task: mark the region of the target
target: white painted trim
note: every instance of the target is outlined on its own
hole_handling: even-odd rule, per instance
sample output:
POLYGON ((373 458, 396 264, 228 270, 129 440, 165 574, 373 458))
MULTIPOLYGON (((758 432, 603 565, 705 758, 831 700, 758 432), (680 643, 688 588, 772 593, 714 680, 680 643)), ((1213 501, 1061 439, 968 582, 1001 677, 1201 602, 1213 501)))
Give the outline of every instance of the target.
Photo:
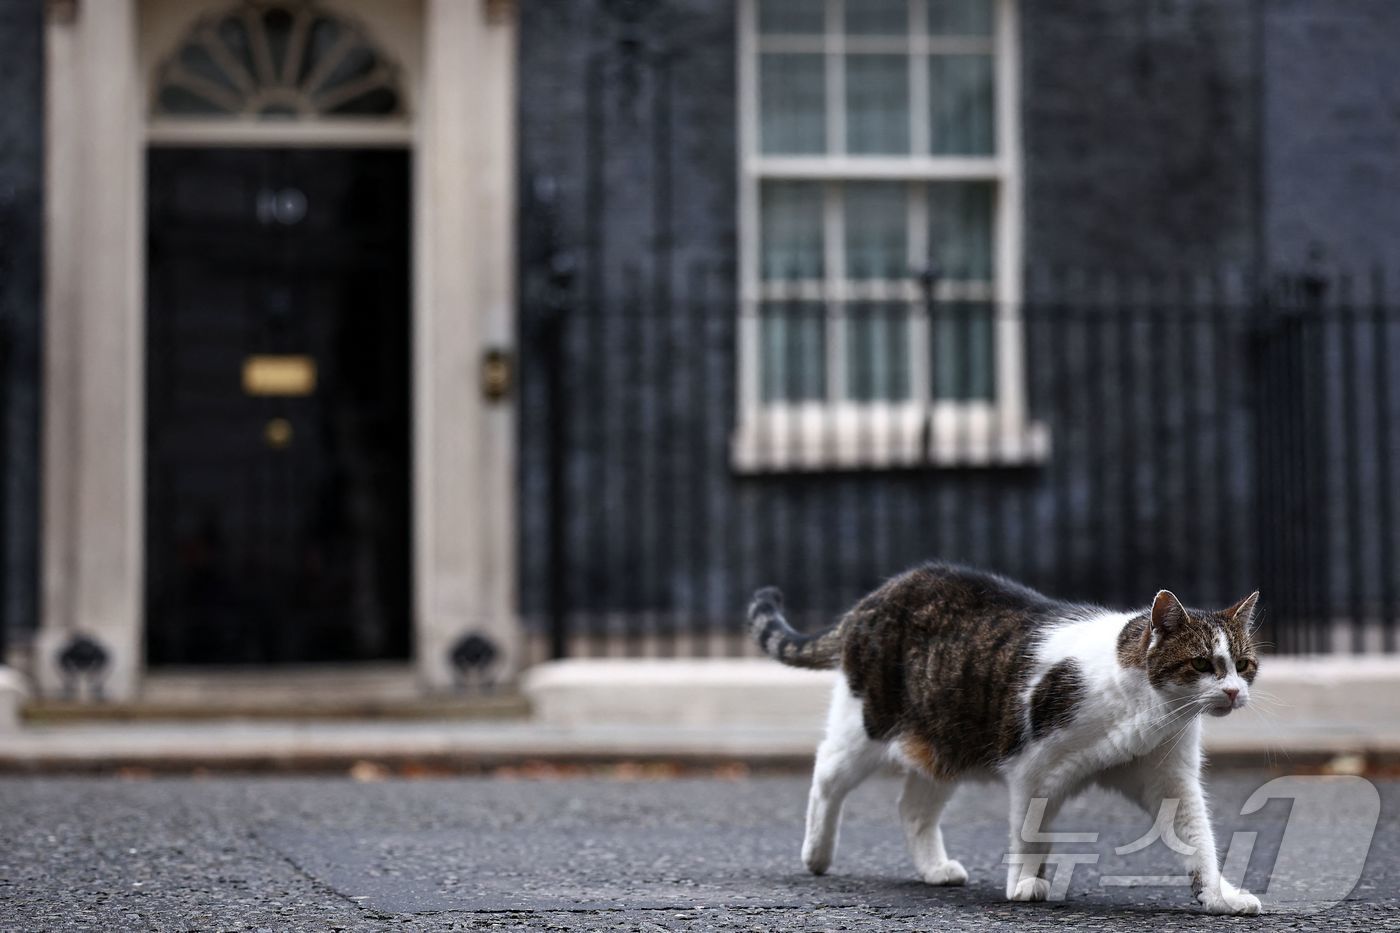
POLYGON ((495 640, 503 656, 499 675, 513 676, 521 641, 515 590, 514 405, 486 403, 479 387, 479 363, 487 346, 510 347, 514 340, 515 16, 494 16, 478 0, 424 0, 422 6, 402 0, 323 0, 383 30, 413 79, 414 122, 407 136, 403 125, 350 126, 350 120, 268 126, 154 123, 145 119, 154 64, 196 15, 228 0, 106 0, 82 4, 75 22, 47 25, 46 260, 43 529, 43 607, 35 673, 44 693, 60 688, 54 653, 76 631, 97 635, 114 657, 105 695, 120 700, 138 692, 144 656, 143 613, 145 240, 144 145, 412 145, 414 162, 413 401, 414 651, 421 683, 433 689, 451 685, 447 648, 466 631, 479 630, 495 640))
MULTIPOLYGON (((42 446, 44 468, 41 495, 41 632, 67 633, 75 626, 77 617, 76 583, 78 562, 78 481, 80 386, 78 314, 82 304, 81 250, 64 244, 76 244, 80 231, 79 202, 82 174, 82 148, 64 142, 78 138, 83 129, 83 90, 80 66, 82 51, 78 31, 67 24, 50 24, 45 33, 46 86, 44 235, 45 239, 42 446)), ((40 654, 45 650, 41 633, 40 654)))
POLYGON ((485 3, 456 0, 425 0, 424 90, 419 122, 420 238, 416 245, 420 287, 415 292, 414 370, 417 405, 414 445, 415 593, 415 657, 421 680, 432 688, 449 687, 453 680, 447 657, 453 641, 470 631, 479 631, 496 641, 507 677, 518 668, 521 644, 516 595, 515 441, 513 405, 488 405, 478 385, 482 353, 490 345, 510 346, 514 340, 514 141, 516 24, 513 16, 491 20, 485 3))
POLYGON ((1011 423, 999 406, 986 402, 943 401, 928 405, 911 402, 766 404, 753 411, 739 425, 731 441, 731 462, 740 473, 905 468, 928 466, 954 468, 1033 465, 1045 462, 1051 451, 1048 427, 1040 422, 1011 423))
POLYGON ((846 153, 847 142, 846 57, 844 27, 844 0, 826 0, 825 74, 826 78, 826 122, 828 133, 827 152, 834 155, 846 153))
MULTIPOLYGON (((849 300, 876 301, 922 301, 926 298, 924 286, 908 278, 894 280, 880 279, 842 281, 825 279, 796 279, 762 282, 746 298, 751 301, 822 301, 833 295, 849 300)), ((935 285, 934 294, 939 301, 971 301, 990 302, 996 300, 998 292, 993 281, 940 281, 935 285)), ((911 224, 926 225, 926 213, 920 200, 910 199, 911 224)), ((920 240, 911 236, 911 254, 920 240)), ((915 254, 910 267, 924 260, 915 254)))
POLYGON ((1008 161, 997 157, 961 157, 933 156, 911 157, 871 156, 755 156, 745 162, 744 169, 748 174, 766 179, 865 180, 1001 180, 1010 168, 1008 161))
POLYGON ((998 45, 1004 51, 996 58, 997 147, 1004 169, 997 191, 996 250, 994 265, 1001 311, 997 314, 996 379, 997 402, 1005 422, 1012 425, 1024 424, 1027 416, 1024 356, 1025 348, 1021 317, 1023 293, 1023 267, 1022 248, 1024 221, 1022 202, 1023 176, 1021 161, 1022 146, 1019 99, 1020 53, 1016 0, 997 0, 998 45))
MULTIPOLYGON (((908 351, 910 360, 910 392, 913 399, 928 399, 932 397, 933 371, 930 351, 932 331, 927 310, 927 300, 913 281, 905 280, 906 292, 904 298, 910 306, 910 330, 908 351)), ((917 271, 927 264, 929 255, 929 237, 928 192, 926 183, 916 182, 911 185, 912 191, 909 199, 908 234, 908 268, 917 271)), ((941 298, 943 290, 957 287, 971 291, 967 298, 984 298, 991 296, 992 290, 990 283, 979 283, 971 289, 968 285, 940 281, 935 287, 935 296, 941 298)), ((923 4, 914 4, 922 21, 925 8, 923 4)))
MULTIPOLYGON (((929 37, 923 4, 910 3, 910 34, 902 37, 844 37, 844 0, 826 0, 824 36, 759 36, 755 0, 739 0, 738 11, 740 315, 738 345, 739 419, 731 447, 733 465, 740 470, 773 469, 774 461, 757 462, 785 445, 793 452, 778 457, 794 469, 849 465, 857 460, 873 466, 907 463, 900 442, 860 452, 853 447, 868 435, 870 422, 857 431, 861 417, 898 425, 915 416, 931 446, 916 459, 950 465, 1037 462, 1049 454, 1046 426, 1028 422, 1024 366, 1024 330, 1021 323, 1023 222, 1017 0, 997 0, 994 37, 929 37), (996 183, 994 283, 938 283, 936 299, 976 298, 995 301, 995 404, 931 400, 930 321, 914 283, 850 283, 843 280, 844 249, 840 183, 861 180, 907 181, 922 192, 921 181, 988 181, 996 183), (759 303, 781 291, 786 298, 835 299, 856 292, 887 292, 910 303, 911 401, 892 405, 857 404, 844 400, 844 327, 834 304, 827 315, 827 402, 816 406, 763 403, 761 399, 759 303), (775 156, 759 151, 757 55, 764 50, 826 54, 828 156, 775 156), (936 156, 928 154, 928 54, 984 53, 995 52, 996 152, 993 156, 936 156), (844 54, 847 50, 910 55, 911 156, 853 156, 845 154, 844 54), (824 181, 825 275, 822 282, 763 283, 759 275, 759 189, 769 179, 824 181), (774 447, 775 436, 788 439, 774 447)), ((909 213, 911 266, 920 267, 927 257, 927 206, 917 203, 909 213)))
POLYGON ((758 152, 757 63, 756 41, 757 31, 757 9, 752 0, 740 0, 735 10, 739 19, 738 31, 737 82, 740 99, 737 141, 738 200, 739 284, 740 297, 737 335, 739 364, 736 368, 736 396, 740 409, 738 416, 740 424, 748 421, 758 408, 761 391, 760 376, 757 365, 745 365, 746 361, 756 360, 761 352, 757 303, 749 297, 757 294, 760 280, 756 245, 760 232, 758 186, 753 173, 745 169, 758 152))
POLYGON ((926 3, 911 3, 909 7, 909 33, 907 47, 909 59, 909 103, 911 115, 911 147, 913 156, 917 158, 927 157, 930 150, 930 111, 928 53, 935 50, 927 47, 924 41, 928 31, 927 15, 928 9, 926 3))
MULTIPOLYGON (((406 113, 412 118, 417 111, 422 83, 424 0, 317 0, 330 12, 363 28, 401 74, 400 91, 406 113)), ((142 108, 146 112, 155 96, 160 67, 179 47, 199 19, 237 5, 240 0, 137 0, 140 19, 141 69, 145 84, 142 108)), ((269 124, 268 134, 275 134, 277 127, 293 128, 301 121, 276 121, 269 124)), ((292 146, 302 130, 291 128, 292 146)), ((396 122, 410 123, 411 119, 399 117, 396 122)), ((479 6, 485 0, 465 0, 479 6)), ((362 122, 373 122, 375 118, 360 118, 362 122)), ((190 122, 206 122, 192 117, 190 122)))
POLYGON ((828 403, 836 403, 846 397, 846 374, 847 334, 843 312, 847 295, 845 289, 846 282, 844 193, 841 185, 829 182, 823 185, 824 268, 825 272, 824 290, 826 298, 824 321, 826 357, 825 363, 826 373, 825 385, 828 403))
MULTIPOLYGON (((921 31, 911 30, 908 36, 840 36, 841 49, 853 54, 886 54, 893 57, 912 53, 921 54, 990 54, 996 51, 995 39, 972 36, 943 36, 933 37, 922 35, 921 31)), ((822 54, 834 50, 829 37, 768 35, 757 37, 756 47, 759 52, 822 54)), ((926 23, 926 18, 920 13, 921 21, 926 23)))
POLYGON ((142 215, 144 203, 140 125, 143 96, 138 62, 136 0, 85 4, 74 23, 50 22, 47 29, 46 265, 43 512, 44 595, 35 674, 41 692, 53 692, 61 687, 54 654, 75 632, 87 633, 104 643, 112 661, 104 689, 112 696, 128 696, 137 688, 143 664, 141 592, 144 523, 141 464, 144 450, 144 328, 142 215))
POLYGON ((287 147, 375 147, 408 148, 415 143, 414 125, 405 121, 322 120, 272 123, 246 120, 192 119, 155 118, 146 125, 146 142, 152 146, 287 147))

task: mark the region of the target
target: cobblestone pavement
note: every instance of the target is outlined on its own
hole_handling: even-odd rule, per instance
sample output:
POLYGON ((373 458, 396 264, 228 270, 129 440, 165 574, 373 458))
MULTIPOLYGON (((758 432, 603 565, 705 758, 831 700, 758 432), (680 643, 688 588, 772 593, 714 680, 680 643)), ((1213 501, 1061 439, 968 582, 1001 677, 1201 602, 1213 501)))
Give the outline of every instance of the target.
MULTIPOLYGON (((1005 791, 998 785, 967 785, 954 797, 945 822, 948 848, 971 872, 967 888, 932 888, 914 881, 894 813, 895 780, 873 781, 852 797, 836 865, 825 878, 803 873, 798 858, 807 781, 803 777, 717 778, 649 781, 446 779, 357 782, 341 778, 147 779, 37 777, 0 779, 0 931, 123 931, 750 930, 1219 929, 1400 930, 1400 781, 1378 781, 1382 816, 1360 881, 1345 902, 1317 914, 1281 907, 1261 918, 1221 918, 1202 915, 1184 887, 1113 885, 1105 876, 1171 874, 1177 865, 1161 843, 1122 857, 1112 849, 1141 836, 1152 821, 1116 798, 1092 792, 1067 809, 1056 830, 1100 830, 1098 843, 1067 846, 1099 860, 1076 868, 1063 903, 1009 904, 1002 901, 1005 791)), ((1240 804, 1270 775, 1232 772, 1211 782, 1221 840, 1237 830, 1256 833, 1246 881, 1267 899, 1309 886, 1293 859, 1293 875, 1265 890, 1288 817, 1302 805, 1278 799, 1243 817, 1240 804)), ((1304 845, 1303 874, 1339 867, 1366 829, 1340 787, 1325 786, 1323 820, 1299 821, 1291 852, 1304 845)))

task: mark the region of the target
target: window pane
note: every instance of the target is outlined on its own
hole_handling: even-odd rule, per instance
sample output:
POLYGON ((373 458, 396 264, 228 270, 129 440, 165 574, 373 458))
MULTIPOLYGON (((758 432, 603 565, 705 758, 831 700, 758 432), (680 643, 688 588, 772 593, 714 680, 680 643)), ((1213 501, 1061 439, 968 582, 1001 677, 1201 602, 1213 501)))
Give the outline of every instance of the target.
POLYGON ((963 302, 938 302, 931 309, 931 334, 932 382, 934 398, 938 400, 990 400, 994 397, 993 306, 985 303, 963 302))
POLYGON ((825 31, 825 0, 759 0, 758 23, 760 32, 764 34, 801 35, 822 35, 825 31))
POLYGON ((908 154, 910 146, 910 132, 908 58, 904 55, 876 55, 849 55, 846 60, 847 150, 853 154, 908 154))
POLYGON ((847 392, 850 399, 858 401, 891 401, 907 399, 910 395, 909 324, 907 306, 899 303, 869 303, 852 303, 847 309, 846 330, 847 362, 847 392))
POLYGON ((823 189, 819 182, 778 182, 764 182, 760 191, 761 243, 760 261, 762 278, 767 281, 821 279, 824 274, 823 189))
POLYGON ((826 152, 826 129, 825 56, 818 54, 778 54, 766 53, 760 56, 759 92, 761 152, 773 154, 817 154, 826 152))
POLYGON ((929 252, 943 278, 955 281, 992 281, 994 274, 993 234, 995 201, 995 185, 988 182, 958 182, 954 183, 933 183, 928 186, 929 252))
POLYGON ((782 303, 765 303, 762 307, 760 325, 761 363, 761 392, 764 401, 819 401, 825 399, 825 308, 819 303, 786 302, 782 303))
POLYGON ((994 0, 929 0, 928 15, 929 30, 931 35, 988 36, 993 34, 994 11, 994 0))
POLYGON ((932 55, 929 62, 930 88, 930 151, 937 155, 989 155, 994 153, 994 109, 993 58, 988 55, 932 55))
POLYGON ((846 277, 853 279, 892 279, 907 277, 909 268, 907 238, 908 197, 906 184, 897 182, 850 183, 844 189, 846 277))
POLYGON ((858 2, 846 2, 845 7, 845 26, 847 33, 854 35, 904 35, 908 33, 909 13, 908 0, 858 0, 858 2))

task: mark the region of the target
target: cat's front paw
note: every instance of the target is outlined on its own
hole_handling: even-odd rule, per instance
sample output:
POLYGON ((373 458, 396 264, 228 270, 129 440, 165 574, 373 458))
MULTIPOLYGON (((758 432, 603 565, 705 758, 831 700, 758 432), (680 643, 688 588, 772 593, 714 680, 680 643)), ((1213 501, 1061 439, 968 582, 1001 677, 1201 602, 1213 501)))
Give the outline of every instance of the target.
POLYGON ((957 886, 964 885, 967 881, 968 875, 964 867, 958 860, 949 860, 945 861, 931 869, 921 872, 922 880, 929 885, 944 886, 957 886))
POLYGON ((1247 891, 1223 886, 1220 891, 1203 891, 1197 896, 1209 914, 1256 915, 1261 912, 1261 903, 1258 898, 1247 891))
POLYGON ((805 842, 803 847, 802 858, 804 865, 811 874, 819 876, 825 874, 830 866, 832 858, 832 852, 829 846, 824 847, 817 843, 805 842))
POLYGON ((1017 882, 1014 889, 1008 892, 1008 899, 1014 901, 1032 902, 1045 901, 1048 896, 1050 886, 1049 881, 1043 878, 1023 878, 1017 882))

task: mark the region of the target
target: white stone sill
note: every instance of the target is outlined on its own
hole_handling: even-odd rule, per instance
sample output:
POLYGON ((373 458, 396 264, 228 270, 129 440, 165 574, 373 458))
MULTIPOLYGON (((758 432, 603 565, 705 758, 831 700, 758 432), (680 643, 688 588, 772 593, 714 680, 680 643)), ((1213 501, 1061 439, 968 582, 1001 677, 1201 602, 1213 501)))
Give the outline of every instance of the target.
POLYGON ((965 469, 1040 465, 1046 461, 1051 453, 1050 431, 1045 423, 1007 415, 991 404, 950 404, 926 408, 921 406, 833 405, 815 403, 797 406, 771 406, 745 411, 731 440, 731 467, 740 474, 837 470, 885 470, 929 467, 965 469))

